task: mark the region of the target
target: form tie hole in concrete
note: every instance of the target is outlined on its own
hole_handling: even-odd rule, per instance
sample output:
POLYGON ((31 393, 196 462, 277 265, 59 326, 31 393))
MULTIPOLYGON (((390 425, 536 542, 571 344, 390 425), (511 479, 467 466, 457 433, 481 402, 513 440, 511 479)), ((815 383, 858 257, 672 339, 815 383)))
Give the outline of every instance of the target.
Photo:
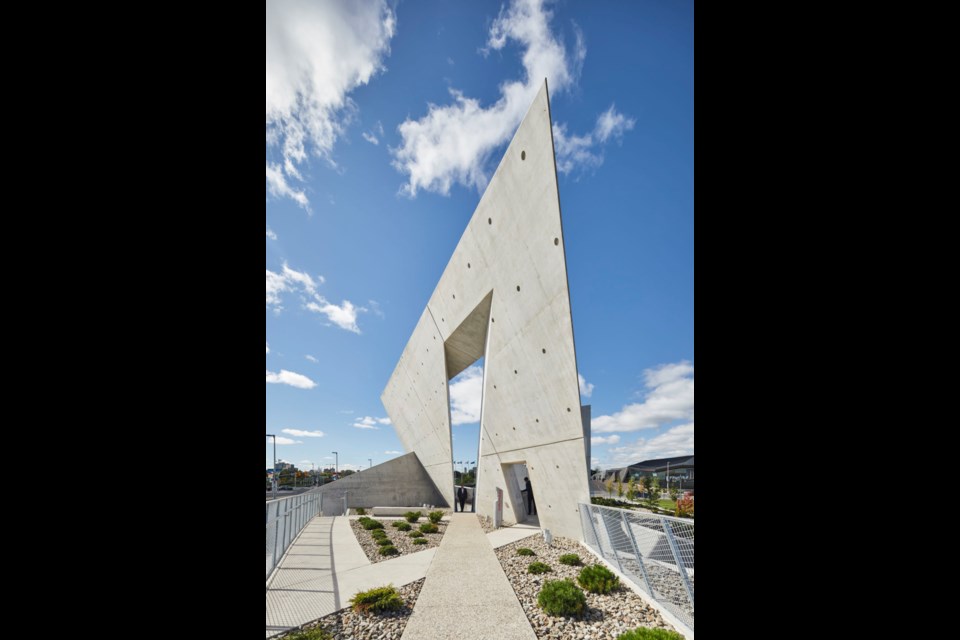
POLYGON ((559 240, 556 236, 554 239, 554 243, 556 247, 557 246, 559 245, 559 240))
POLYGON ((537 417, 536 422, 539 423, 539 419, 537 417))
POLYGON ((542 350, 543 355, 544 354, 546 353, 546 349, 544 347, 542 350))
POLYGON ((514 370, 515 375, 518 374, 518 371, 516 370, 514 370))
POLYGON ((492 323, 496 321, 495 320, 492 316, 491 318, 491 321, 492 323))
POLYGON ((567 411, 567 412, 571 412, 571 410, 568 406, 567 411))
POLYGON ((453 299, 454 299, 456 298, 455 294, 452 294, 453 299))
POLYGON ((524 149, 522 152, 521 150, 521 160, 525 160, 526 154, 524 149))
POLYGON ((471 265, 468 261, 468 269, 472 268, 471 267, 471 265))
POLYGON ((518 293, 520 291, 520 287, 518 284, 516 288, 517 290, 518 293))
POLYGON ((491 225, 492 225, 492 218, 488 218, 488 224, 491 225))

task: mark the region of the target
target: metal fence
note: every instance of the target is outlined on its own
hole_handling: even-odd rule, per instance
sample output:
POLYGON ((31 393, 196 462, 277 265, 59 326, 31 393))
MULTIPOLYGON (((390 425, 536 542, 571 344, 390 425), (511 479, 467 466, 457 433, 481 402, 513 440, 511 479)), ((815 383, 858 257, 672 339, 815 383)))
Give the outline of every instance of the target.
POLYGON ((303 494, 266 502, 266 579, 268 579, 279 561, 291 543, 308 522, 322 510, 322 493, 316 490, 312 490, 303 494))
POLYGON ((584 538, 586 544, 633 581, 641 589, 693 630, 694 622, 694 520, 663 516, 647 513, 580 503, 579 507, 584 538))

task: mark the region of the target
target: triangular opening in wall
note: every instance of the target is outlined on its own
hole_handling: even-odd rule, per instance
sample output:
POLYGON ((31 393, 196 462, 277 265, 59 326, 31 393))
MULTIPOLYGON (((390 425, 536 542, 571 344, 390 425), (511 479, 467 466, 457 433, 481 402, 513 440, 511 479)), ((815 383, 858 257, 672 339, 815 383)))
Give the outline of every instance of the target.
POLYGON ((445 355, 448 380, 452 379, 479 359, 484 357, 493 292, 492 289, 456 329, 445 342, 445 355))

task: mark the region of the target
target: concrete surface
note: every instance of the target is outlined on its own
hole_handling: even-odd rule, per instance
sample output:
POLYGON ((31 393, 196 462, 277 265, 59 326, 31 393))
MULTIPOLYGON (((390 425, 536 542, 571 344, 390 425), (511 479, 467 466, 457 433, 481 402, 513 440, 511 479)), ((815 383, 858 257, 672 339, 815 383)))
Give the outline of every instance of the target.
POLYGON ((399 587, 424 577, 435 555, 437 547, 375 564, 371 564, 357 541, 346 517, 316 517, 304 529, 288 551, 267 585, 266 596, 266 637, 272 636, 329 614, 348 606, 350 598, 358 591, 389 584, 399 587))
POLYGON ((525 464, 534 490, 542 526, 561 536, 582 539, 577 502, 589 502, 588 459, 589 427, 581 408, 547 86, 544 82, 488 185, 380 397, 406 450, 415 452, 446 502, 452 505, 454 492, 448 380, 482 355, 485 359, 481 413, 481 427, 476 513, 492 516, 497 487, 504 491, 503 520, 522 523, 518 488, 508 480, 510 464, 525 464))
POLYGON ((451 516, 450 523, 431 563, 415 607, 402 636, 402 640, 421 640, 426 638, 474 640, 479 637, 493 636, 500 640, 535 640, 536 636, 475 515, 458 513, 451 516))
POLYGON ((535 524, 531 524, 527 522, 508 527, 501 528, 486 534, 487 538, 492 548, 496 549, 521 539, 536 535, 542 537, 542 530, 535 524))
POLYGON ((382 506, 399 506, 433 504, 444 507, 448 506, 429 475, 421 464, 416 452, 412 452, 324 485, 317 491, 323 494, 323 516, 343 515, 343 498, 346 493, 348 508, 382 506))

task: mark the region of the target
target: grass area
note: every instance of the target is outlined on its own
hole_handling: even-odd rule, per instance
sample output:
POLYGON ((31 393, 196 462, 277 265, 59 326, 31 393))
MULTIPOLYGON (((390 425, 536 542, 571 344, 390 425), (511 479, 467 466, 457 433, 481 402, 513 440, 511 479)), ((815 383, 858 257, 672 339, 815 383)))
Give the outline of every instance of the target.
POLYGON ((659 499, 659 505, 661 509, 667 510, 672 512, 675 511, 676 505, 675 501, 667 499, 659 499))

